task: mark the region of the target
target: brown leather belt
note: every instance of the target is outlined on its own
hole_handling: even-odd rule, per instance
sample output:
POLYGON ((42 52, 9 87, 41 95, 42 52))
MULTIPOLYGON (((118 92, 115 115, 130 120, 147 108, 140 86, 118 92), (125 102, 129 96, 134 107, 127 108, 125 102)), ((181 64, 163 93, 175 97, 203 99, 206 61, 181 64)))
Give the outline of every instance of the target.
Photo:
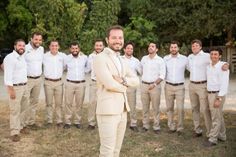
POLYGON ((28 84, 26 83, 20 83, 16 84, 13 84, 13 86, 24 86, 28 84))
POLYGON ((27 76, 27 78, 33 79, 37 79, 41 77, 39 76, 27 76))
POLYGON ((75 83, 84 83, 85 81, 86 80, 76 81, 67 79, 68 82, 75 83))
POLYGON ((97 81, 94 79, 90 79, 95 82, 97 81))
POLYGON ((154 84, 154 82, 148 82, 142 81, 143 84, 149 84, 147 85, 154 84))
POLYGON ((45 80, 56 82, 61 80, 61 78, 57 79, 55 79, 45 78, 45 80))
POLYGON ((218 91, 208 91, 209 94, 214 94, 220 92, 218 91))
POLYGON ((177 86, 185 84, 183 83, 173 83, 167 82, 165 83, 173 86, 177 86))
POLYGON ((194 81, 190 81, 191 83, 198 84, 202 84, 207 83, 206 79, 205 81, 196 81, 198 82, 194 81))

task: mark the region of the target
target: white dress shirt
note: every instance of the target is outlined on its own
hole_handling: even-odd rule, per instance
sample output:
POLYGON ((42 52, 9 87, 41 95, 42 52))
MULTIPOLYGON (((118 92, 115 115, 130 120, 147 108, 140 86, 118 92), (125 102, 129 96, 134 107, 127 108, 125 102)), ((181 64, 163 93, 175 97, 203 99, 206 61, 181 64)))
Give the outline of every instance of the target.
POLYGON ((185 79, 184 77, 185 73, 184 74, 186 67, 187 69, 188 61, 188 60, 186 56, 179 54, 178 55, 174 57, 171 54, 166 56, 165 55, 164 59, 166 66, 166 81, 172 83, 184 83, 185 79))
POLYGON ((62 77, 65 64, 65 60, 66 56, 64 53, 60 52, 59 51, 56 55, 52 55, 50 51, 46 53, 45 52, 43 60, 44 74, 45 78, 54 79, 58 79, 62 77))
POLYGON ((137 76, 139 73, 141 76, 141 70, 142 72, 141 68, 141 64, 140 61, 136 58, 132 56, 129 58, 124 55, 123 57, 122 55, 122 59, 124 59, 127 63, 129 66, 137 76))
POLYGON ((147 55, 143 57, 141 61, 142 69, 142 81, 149 82, 153 82, 155 81, 159 78, 163 80, 165 79, 166 68, 165 67, 165 63, 163 59, 157 55, 156 54, 154 58, 150 58, 149 55, 147 55))
POLYGON ((97 56, 97 54, 95 51, 89 55, 88 60, 88 69, 92 70, 91 71, 91 78, 92 80, 96 80, 96 77, 93 66, 93 61, 96 56, 97 56))
POLYGON ((27 67, 24 56, 23 55, 19 55, 16 51, 13 51, 13 52, 6 56, 4 60, 4 81, 5 85, 9 86, 13 86, 13 84, 26 83, 27 81, 27 67))
POLYGON ((222 67, 225 62, 219 61, 217 64, 213 65, 211 64, 207 66, 207 90, 210 91, 219 91, 218 96, 225 96, 227 94, 229 81, 229 70, 225 71, 222 70, 222 67))
POLYGON ((198 54, 194 55, 194 54, 189 55, 188 58, 189 63, 188 68, 190 72, 190 80, 193 81, 199 82, 200 81, 205 81, 207 79, 206 74, 206 68, 210 63, 210 55, 207 53, 205 53, 201 50, 198 54))
POLYGON ((75 57, 71 54, 69 54, 66 58, 66 63, 65 63, 67 70, 67 79, 69 80, 76 81, 80 81, 85 80, 85 73, 89 72, 88 71, 87 67, 87 63, 88 59, 86 55, 84 55, 81 51, 77 57, 75 57))
POLYGON ((42 74, 42 65, 44 52, 44 48, 41 46, 35 49, 34 49, 30 43, 28 43, 25 48, 25 52, 24 54, 27 65, 27 75, 30 76, 34 77, 39 76, 42 74))

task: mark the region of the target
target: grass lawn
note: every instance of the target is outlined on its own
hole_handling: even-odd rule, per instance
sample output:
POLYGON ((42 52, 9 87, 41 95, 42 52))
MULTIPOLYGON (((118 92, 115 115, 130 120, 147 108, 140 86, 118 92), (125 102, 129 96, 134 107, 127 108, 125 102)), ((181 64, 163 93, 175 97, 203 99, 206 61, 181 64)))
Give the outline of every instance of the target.
MULTIPOLYGON (((44 127, 44 112, 43 107, 39 111, 37 122, 42 125, 42 129, 31 131, 29 135, 21 135, 21 141, 16 143, 11 142, 9 132, 9 110, 6 101, 0 101, 0 157, 97 157, 99 152, 99 141, 98 130, 88 131, 87 128, 87 121, 86 119, 87 113, 84 107, 82 129, 78 129, 74 127, 67 130, 54 126, 50 128, 44 127)), ((168 134, 166 114, 162 113, 161 118, 161 124, 162 130, 160 135, 155 135, 151 129, 146 133, 134 133, 128 128, 127 128, 120 156, 123 157, 236 157, 236 112, 230 111, 226 111, 224 115, 227 129, 227 142, 221 142, 216 146, 212 148, 204 148, 202 144, 206 138, 205 136, 198 138, 192 138, 192 127, 191 111, 186 111, 185 122, 185 131, 183 135, 179 136, 176 133, 172 134, 168 134)), ((141 126, 141 121, 142 115, 141 111, 138 111, 139 122, 139 126, 141 126)), ((43 106, 42 102, 40 105, 43 106)))

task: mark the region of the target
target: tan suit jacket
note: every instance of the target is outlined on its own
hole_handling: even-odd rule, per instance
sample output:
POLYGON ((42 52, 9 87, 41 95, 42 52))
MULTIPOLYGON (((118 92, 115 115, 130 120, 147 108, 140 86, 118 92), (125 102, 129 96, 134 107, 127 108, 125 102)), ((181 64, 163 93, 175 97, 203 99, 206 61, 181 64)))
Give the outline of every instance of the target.
POLYGON ((96 56, 94 62, 93 67, 96 75, 97 81, 97 88, 98 86, 97 94, 98 98, 97 99, 97 103, 96 114, 107 115, 121 114, 124 111, 130 111, 130 110, 127 99, 126 92, 127 87, 116 81, 113 77, 113 75, 119 76, 125 78, 126 81, 128 86, 132 86, 135 87, 139 85, 139 78, 133 72, 128 65, 124 60, 120 59, 121 65, 121 73, 118 69, 117 65, 115 61, 115 52, 113 51, 109 48, 105 48, 100 54, 96 56))

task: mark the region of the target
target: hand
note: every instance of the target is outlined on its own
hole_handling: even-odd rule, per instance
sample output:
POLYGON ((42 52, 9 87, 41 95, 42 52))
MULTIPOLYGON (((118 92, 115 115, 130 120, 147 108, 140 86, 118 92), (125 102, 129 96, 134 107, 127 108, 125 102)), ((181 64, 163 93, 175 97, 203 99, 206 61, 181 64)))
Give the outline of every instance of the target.
POLYGON ((16 97, 15 92, 13 88, 9 88, 8 93, 9 91, 10 99, 15 99, 16 97))
POLYGON ((148 90, 151 90, 157 86, 154 84, 150 84, 148 90))
POLYGON ((229 69, 229 65, 230 64, 227 63, 223 64, 222 69, 223 71, 227 71, 229 69))
POLYGON ((123 81, 123 79, 121 77, 113 75, 113 77, 117 82, 122 83, 123 81))
POLYGON ((221 101, 217 99, 216 99, 213 106, 215 107, 213 108, 219 108, 220 107, 221 101))

